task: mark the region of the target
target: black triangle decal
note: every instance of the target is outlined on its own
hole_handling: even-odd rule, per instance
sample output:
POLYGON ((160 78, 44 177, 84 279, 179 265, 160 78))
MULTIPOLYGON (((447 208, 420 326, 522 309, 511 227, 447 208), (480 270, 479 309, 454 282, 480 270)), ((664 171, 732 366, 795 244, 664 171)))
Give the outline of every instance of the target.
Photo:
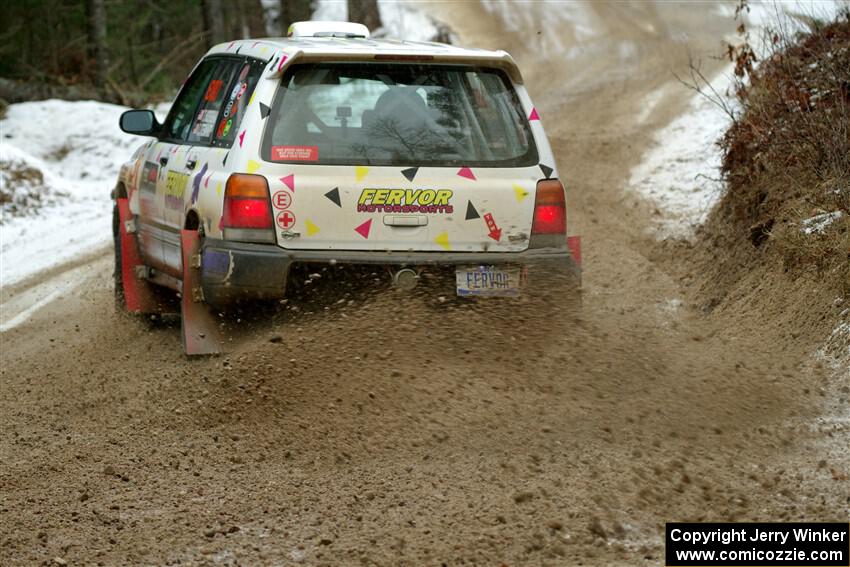
POLYGON ((224 157, 223 160, 222 165, 225 166, 226 166, 226 162, 229 155, 229 152, 227 152, 224 157))
POLYGON ((418 172, 419 167, 413 167, 411 168, 405 169, 400 172, 408 179, 407 180, 412 182, 417 174, 418 172))
POLYGON ((240 45, 237 49, 235 53, 238 54, 240 53, 241 49, 242 46, 240 45))
POLYGON ((262 120, 269 116, 270 112, 270 108, 261 102, 260 101, 259 106, 262 120))
POLYGON ((340 196, 338 188, 334 188, 334 189, 326 193, 325 196, 339 207, 341 207, 341 203, 340 196))
POLYGON ((470 200, 468 203, 465 220, 471 220, 481 218, 478 212, 470 200))
POLYGON ((549 179, 553 171, 553 168, 547 166, 541 163, 539 166, 544 175, 546 179, 549 179))

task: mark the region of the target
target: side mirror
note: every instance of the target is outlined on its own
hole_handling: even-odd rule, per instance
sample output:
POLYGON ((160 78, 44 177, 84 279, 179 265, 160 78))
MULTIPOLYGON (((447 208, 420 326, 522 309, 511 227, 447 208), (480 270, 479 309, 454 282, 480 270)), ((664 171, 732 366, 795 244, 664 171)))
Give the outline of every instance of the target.
POLYGON ((129 110, 122 113, 119 123, 121 130, 129 134, 148 136, 154 136, 158 134, 161 127, 152 110, 129 110))

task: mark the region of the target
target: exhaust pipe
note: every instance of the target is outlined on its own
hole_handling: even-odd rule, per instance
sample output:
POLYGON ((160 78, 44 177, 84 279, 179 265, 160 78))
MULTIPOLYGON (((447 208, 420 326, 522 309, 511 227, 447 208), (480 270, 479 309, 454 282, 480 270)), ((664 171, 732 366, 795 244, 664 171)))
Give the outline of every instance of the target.
POLYGON ((408 268, 404 268, 397 271, 392 274, 392 280, 394 287, 401 291, 409 291, 415 288, 418 283, 419 275, 415 270, 408 268))

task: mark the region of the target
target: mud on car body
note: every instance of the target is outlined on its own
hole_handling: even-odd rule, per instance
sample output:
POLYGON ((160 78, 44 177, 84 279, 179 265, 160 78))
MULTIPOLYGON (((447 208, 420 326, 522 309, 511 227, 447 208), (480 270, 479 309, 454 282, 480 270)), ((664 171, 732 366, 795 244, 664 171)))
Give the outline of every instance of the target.
POLYGON ((442 44, 370 39, 365 28, 356 24, 309 22, 292 26, 289 38, 235 41, 212 48, 188 76, 163 124, 149 111, 128 111, 121 117, 122 130, 152 137, 122 169, 116 190, 116 283, 130 311, 156 311, 154 284, 182 291, 185 347, 192 352, 191 335, 213 333, 195 322, 207 306, 220 307, 237 298, 282 298, 291 266, 304 263, 385 265, 415 281, 417 273, 433 265, 455 268, 457 295, 517 295, 522 281, 534 286, 534 274, 562 271, 578 286, 580 278, 579 238, 567 236, 565 193, 543 127, 513 60, 506 52, 463 49, 442 44))

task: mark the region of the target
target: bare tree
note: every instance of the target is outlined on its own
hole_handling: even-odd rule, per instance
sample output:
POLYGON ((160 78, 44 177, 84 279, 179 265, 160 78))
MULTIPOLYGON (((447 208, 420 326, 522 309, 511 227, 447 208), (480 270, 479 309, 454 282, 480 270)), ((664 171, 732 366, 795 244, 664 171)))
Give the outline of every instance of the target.
POLYGON ((202 0, 202 8, 205 34, 207 46, 210 47, 219 43, 226 41, 224 26, 224 21, 221 0, 202 0))
POLYGON ((103 0, 86 0, 87 34, 89 58, 94 60, 95 64, 93 78, 95 84, 98 88, 102 88, 106 85, 109 65, 109 60, 106 42, 107 27, 106 14, 103 0))
POLYGON ((374 31, 382 26, 378 7, 377 0, 348 0, 348 20, 351 22, 363 23, 370 31, 374 31))
POLYGON ((264 9, 261 0, 242 0, 243 6, 243 13, 245 14, 246 24, 248 31, 248 37, 267 37, 264 18, 264 9))
POLYGON ((300 21, 310 20, 312 16, 311 0, 280 0, 280 15, 279 19, 281 35, 287 35, 288 29, 292 23, 300 21))

